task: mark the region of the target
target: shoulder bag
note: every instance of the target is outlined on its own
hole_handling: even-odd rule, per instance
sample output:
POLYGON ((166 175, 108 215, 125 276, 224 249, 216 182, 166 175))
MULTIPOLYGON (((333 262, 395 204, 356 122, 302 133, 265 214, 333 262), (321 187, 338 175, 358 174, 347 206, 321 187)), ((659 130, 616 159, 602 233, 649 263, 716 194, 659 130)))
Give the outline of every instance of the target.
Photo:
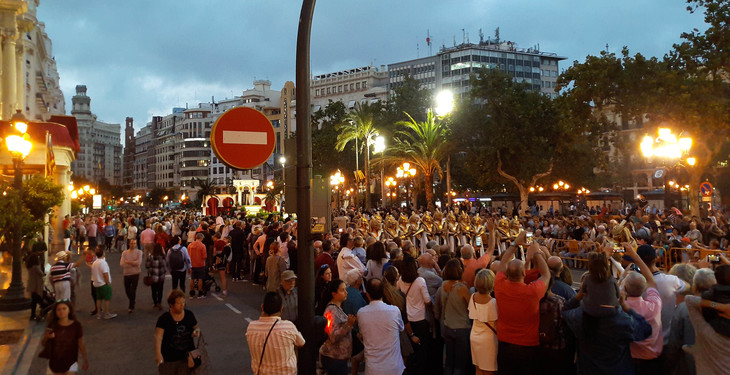
MULTIPOLYGON (((487 322, 483 322, 483 321, 476 319, 485 325, 492 330, 496 337, 497 334, 497 332, 496 330, 492 325, 487 322)), ((475 310, 477 309, 476 304, 472 296, 472 302, 474 306, 475 310)))
POLYGON ((262 350, 258 368, 257 373, 257 375, 261 374, 260 373, 261 368, 266 346, 271 333, 274 327, 278 322, 278 318, 272 325, 266 337, 262 350))

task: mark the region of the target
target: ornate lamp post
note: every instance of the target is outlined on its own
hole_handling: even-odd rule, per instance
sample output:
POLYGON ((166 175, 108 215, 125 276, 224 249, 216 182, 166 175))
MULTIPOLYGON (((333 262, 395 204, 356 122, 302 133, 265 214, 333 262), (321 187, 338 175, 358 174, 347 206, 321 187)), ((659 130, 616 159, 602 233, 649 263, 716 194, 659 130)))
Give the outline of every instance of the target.
POLYGON ((330 176, 330 185, 332 186, 336 193, 336 204, 338 209, 340 208, 340 204, 339 199, 340 201, 339 192, 339 187, 344 184, 345 179, 340 170, 336 170, 338 171, 334 174, 330 176))
MULTIPOLYGON (((648 135, 644 137, 640 146, 643 155, 650 161, 652 157, 657 157, 664 161, 667 169, 673 169, 685 165, 694 166, 697 158, 688 156, 693 142, 691 137, 683 137, 679 138, 668 128, 659 128, 657 132, 658 136, 654 138, 648 135)), ((666 183, 670 177, 665 172, 664 200, 665 210, 674 206, 674 202, 671 196, 672 185, 666 183)), ((691 198, 689 204, 693 203, 691 198)))
MULTIPOLYGON (((15 131, 9 131, 9 133, 15 133, 5 137, 6 147, 12 156, 14 169, 14 182, 13 187, 17 192, 16 211, 19 215, 23 209, 23 195, 22 178, 23 174, 22 169, 24 160, 30 152, 33 146, 27 133, 27 121, 19 110, 11 119, 11 125, 15 131)), ((24 296, 24 287, 22 279, 22 252, 21 243, 23 238, 20 220, 16 220, 13 225, 12 248, 12 276, 10 285, 5 295, 0 300, 0 311, 14 311, 28 309, 30 306, 30 301, 24 296)))
POLYGON ((411 202, 409 188, 410 180, 416 175, 417 171, 415 168, 411 168, 409 162, 404 162, 402 166, 397 167, 396 178, 401 178, 405 179, 406 193, 407 199, 407 203, 410 207, 411 202))
MULTIPOLYGON (((386 147, 385 142, 385 138, 382 136, 376 136, 374 143, 374 152, 382 154, 386 147)), ((384 174, 384 164, 381 160, 381 172, 380 176, 381 190, 381 198, 383 207, 385 207, 385 190, 384 185, 385 187, 384 174)))
MULTIPOLYGON (((437 94, 436 99, 436 107, 434 108, 436 115, 442 118, 446 116, 453 110, 454 106, 454 98, 453 93, 449 90, 443 90, 437 94)), ((446 188, 447 194, 452 191, 451 188, 450 157, 450 152, 447 157, 446 170, 446 181, 447 185, 446 188)), ((447 196, 446 206, 450 207, 453 198, 447 196)))

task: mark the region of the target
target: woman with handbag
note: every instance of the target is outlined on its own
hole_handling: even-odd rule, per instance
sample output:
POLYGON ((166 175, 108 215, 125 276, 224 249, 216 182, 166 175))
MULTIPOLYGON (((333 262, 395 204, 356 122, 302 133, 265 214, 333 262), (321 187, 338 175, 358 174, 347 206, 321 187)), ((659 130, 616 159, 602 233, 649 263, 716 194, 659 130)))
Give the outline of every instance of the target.
POLYGON ((498 344, 496 328, 497 312, 496 300, 490 295, 494 288, 495 275, 491 270, 485 269, 481 269, 477 274, 474 281, 474 286, 477 292, 472 295, 468 306, 469 316, 473 321, 470 337, 472 361, 476 369, 476 375, 487 374, 494 374, 497 370, 497 354, 498 344))
POLYGON ((157 321, 155 331, 155 361, 160 375, 171 374, 189 374, 191 369, 190 363, 195 364, 195 359, 191 357, 191 352, 196 350, 194 338, 200 336, 200 330, 197 325, 197 321, 192 311, 185 309, 186 300, 184 292, 175 288, 169 294, 167 300, 170 307, 169 311, 162 314, 157 321))
POLYGON ((470 335, 472 323, 469 318, 468 305, 471 298, 468 286, 461 281, 463 272, 460 261, 456 259, 451 259, 446 264, 443 271, 443 284, 437 291, 435 296, 434 313, 440 324, 442 337, 445 345, 445 353, 444 374, 465 374, 469 372, 468 364, 472 362, 470 356, 470 335))
POLYGON ((162 309, 161 302, 164 284, 165 276, 168 269, 166 259, 161 243, 154 243, 152 254, 148 256, 146 261, 147 275, 144 280, 145 284, 151 287, 153 303, 153 307, 154 307, 161 311, 162 309))
POLYGON ((82 366, 81 366, 84 371, 88 370, 88 360, 85 346, 83 338, 83 330, 81 324, 76 320, 72 304, 68 301, 58 301, 52 311, 43 340, 43 350, 39 353, 39 357, 49 359, 49 367, 53 374, 61 374, 74 373, 78 372, 78 353, 80 352, 83 359, 82 366))
POLYGON ((124 285, 126 294, 129 300, 128 308, 128 312, 132 313, 135 307, 136 297, 136 292, 141 271, 141 266, 143 255, 141 250, 137 249, 136 240, 129 241, 131 246, 121 254, 120 261, 120 266, 122 266, 124 278, 124 285))

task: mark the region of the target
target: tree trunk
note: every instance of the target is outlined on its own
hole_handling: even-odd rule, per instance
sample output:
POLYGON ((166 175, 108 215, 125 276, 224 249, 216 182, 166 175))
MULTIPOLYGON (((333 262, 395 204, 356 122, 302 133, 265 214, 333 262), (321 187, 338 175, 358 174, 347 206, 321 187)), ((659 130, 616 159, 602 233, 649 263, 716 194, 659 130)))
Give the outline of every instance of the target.
POLYGON ((369 145, 366 140, 364 168, 365 172, 364 174, 366 187, 365 192, 365 209, 369 211, 371 208, 370 180, 370 164, 369 149, 369 145))
POLYGON ((688 194, 688 202, 692 216, 700 217, 700 206, 702 203, 699 198, 699 186, 702 182, 703 168, 690 169, 689 185, 688 194))
POLYGON ((520 195, 520 215, 525 215, 528 208, 528 203, 529 187, 534 185, 539 179, 548 175, 552 172, 554 163, 551 158, 548 170, 546 172, 535 174, 527 185, 522 183, 515 177, 505 172, 502 168, 501 154, 497 153, 498 163, 497 170, 500 175, 509 180, 518 188, 520 195))
POLYGON ((428 210, 434 213, 435 209, 434 199, 433 186, 433 173, 424 173, 424 186, 427 203, 428 210))

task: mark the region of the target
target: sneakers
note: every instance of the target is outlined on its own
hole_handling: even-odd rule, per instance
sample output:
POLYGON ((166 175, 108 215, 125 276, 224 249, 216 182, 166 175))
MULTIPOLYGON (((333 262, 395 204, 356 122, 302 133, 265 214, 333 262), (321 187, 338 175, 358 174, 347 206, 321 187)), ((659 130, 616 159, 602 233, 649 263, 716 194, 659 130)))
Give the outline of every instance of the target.
POLYGON ((90 312, 90 316, 92 316, 96 315, 98 311, 96 309, 90 312))
POLYGON ((222 293, 222 294, 224 297, 228 295, 228 293, 225 289, 222 293))
POLYGON ((205 299, 206 297, 206 295, 202 294, 197 297, 199 299, 205 299))
POLYGON ((96 314, 96 318, 97 320, 101 320, 103 316, 103 314, 99 313, 100 314, 96 314))
POLYGON ((106 320, 115 318, 119 315, 115 313, 107 313, 109 314, 105 314, 103 320, 104 318, 106 320))

